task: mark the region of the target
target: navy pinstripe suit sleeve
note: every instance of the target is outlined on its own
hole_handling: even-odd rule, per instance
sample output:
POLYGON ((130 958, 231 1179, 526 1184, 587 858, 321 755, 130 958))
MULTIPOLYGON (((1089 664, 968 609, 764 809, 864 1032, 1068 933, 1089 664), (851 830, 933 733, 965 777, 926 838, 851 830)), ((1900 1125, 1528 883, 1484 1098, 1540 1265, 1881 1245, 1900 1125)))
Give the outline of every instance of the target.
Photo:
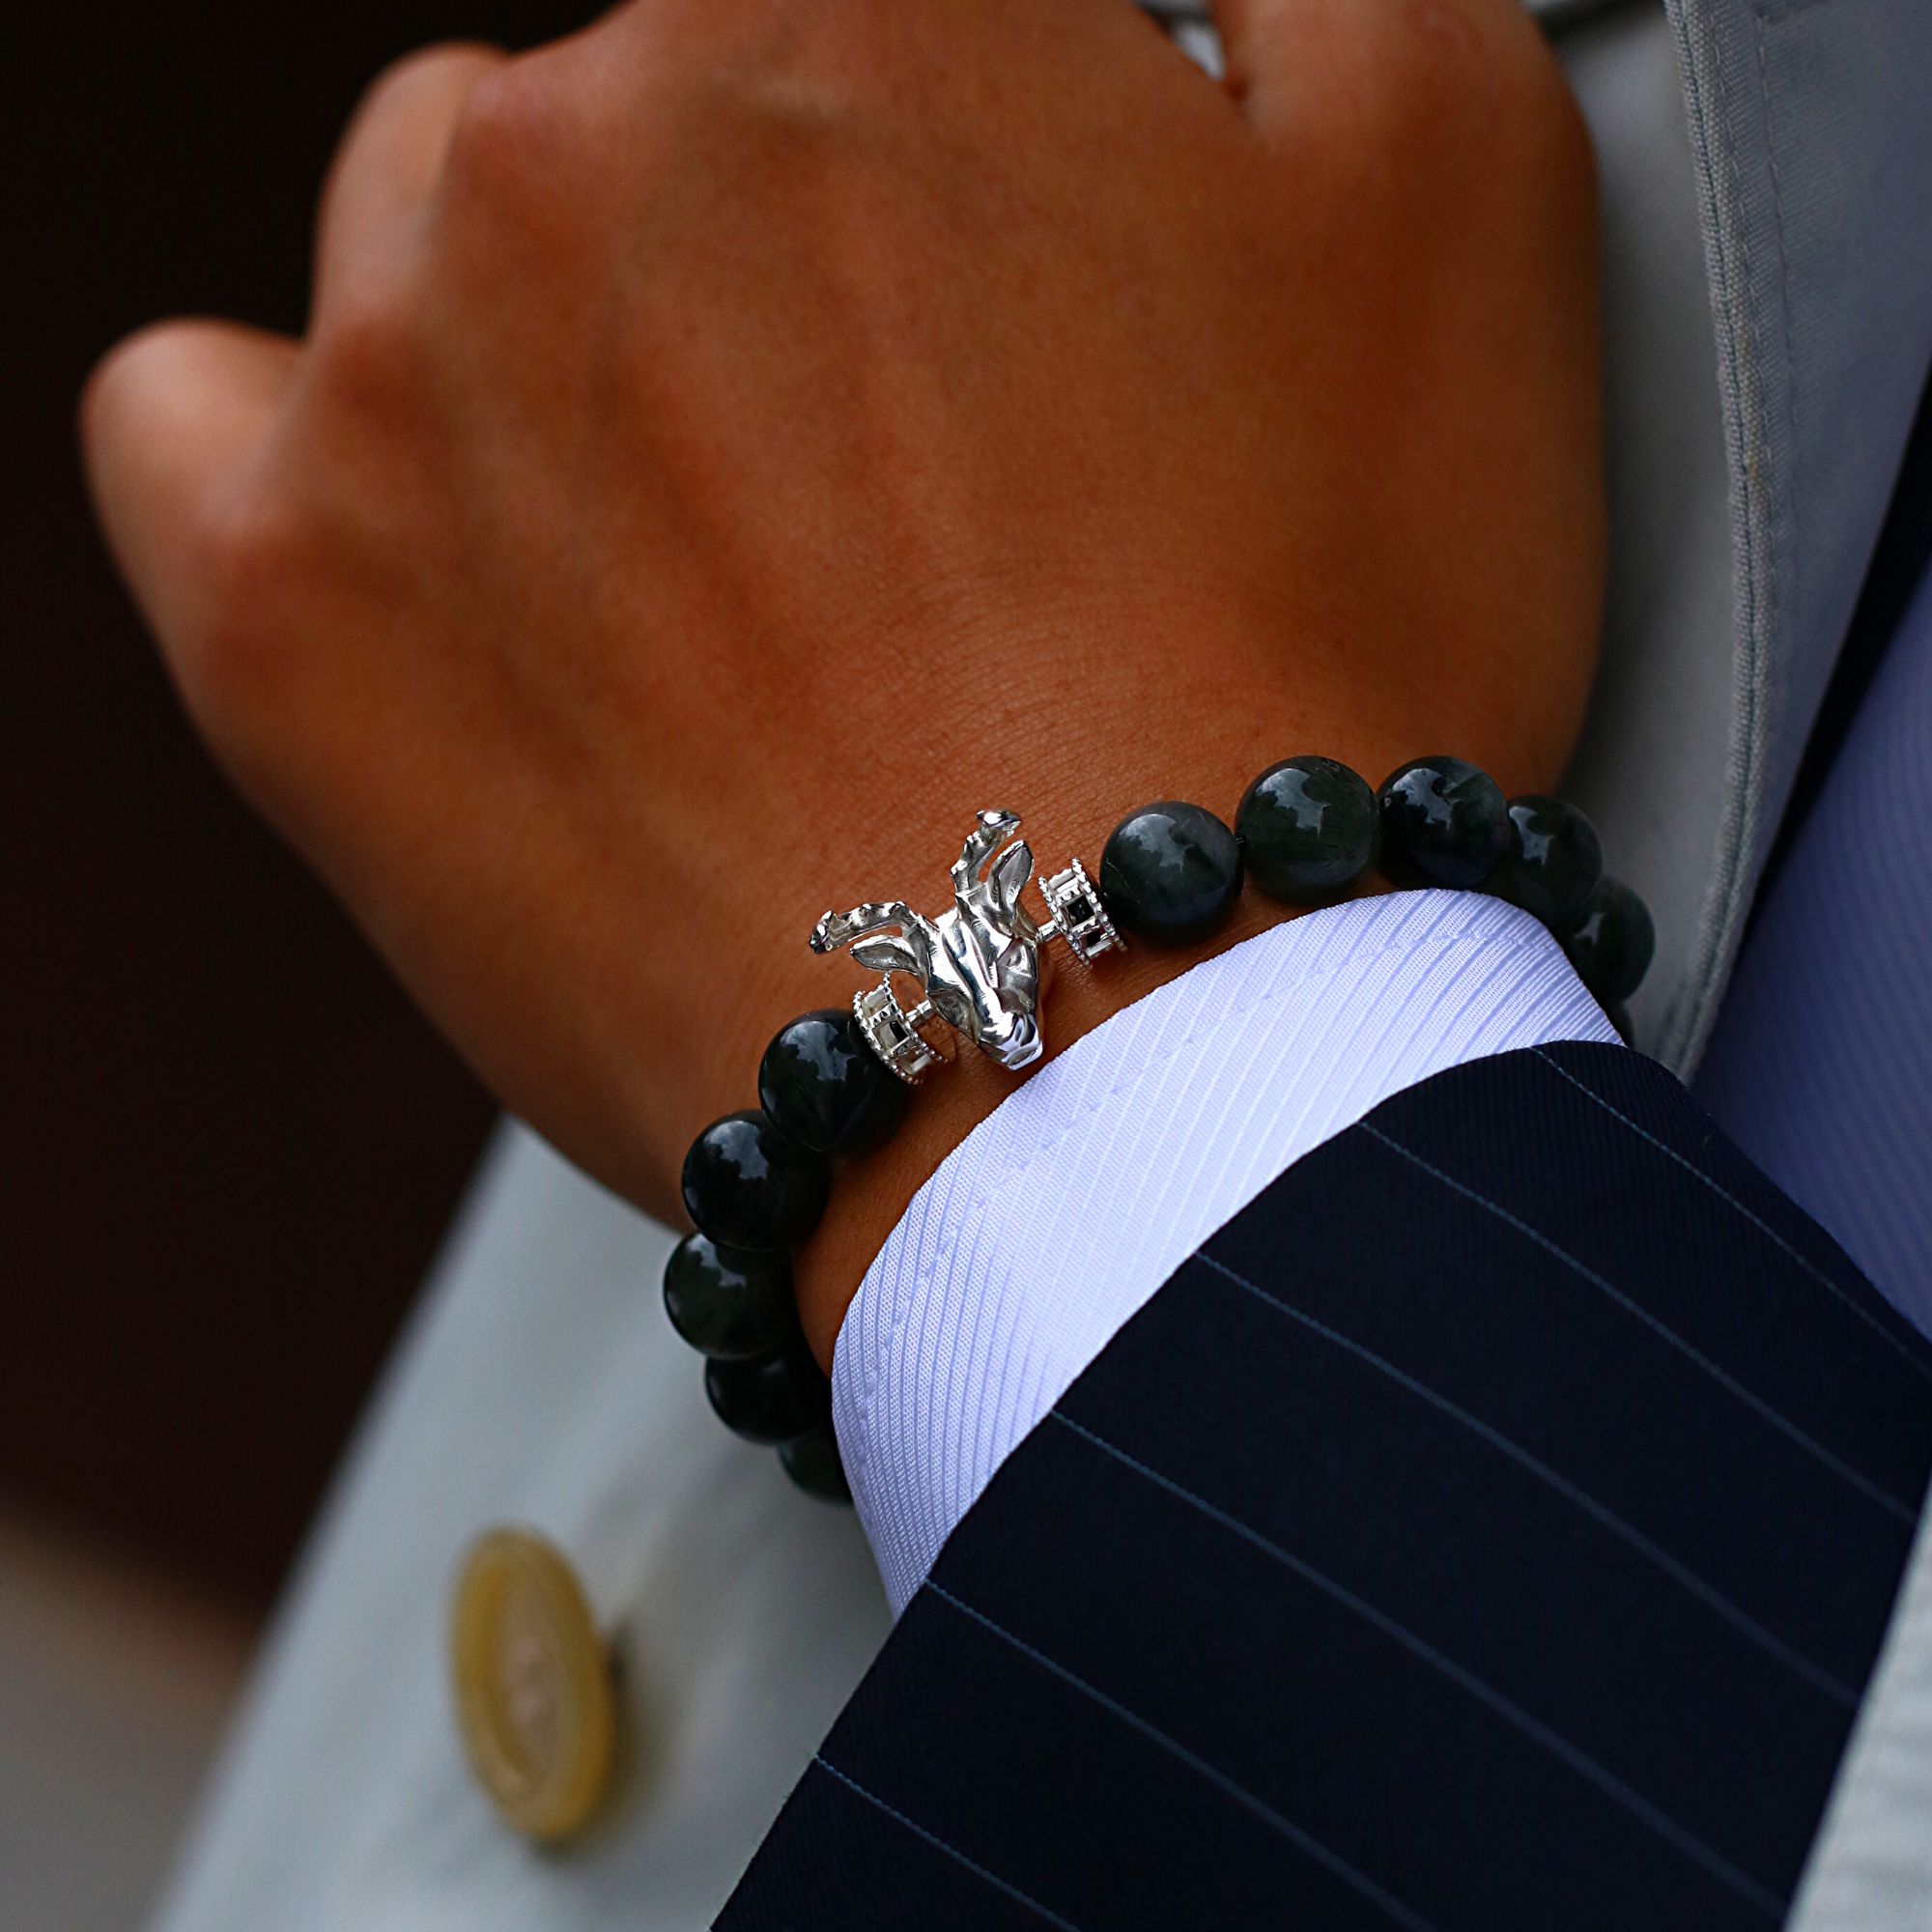
POLYGON ((1747 1927, 1783 1918, 1881 1641, 1932 1467, 1932 1353, 1820 1232, 1747 1163, 1660 1066, 1618 1048, 1571 1044, 1470 1064, 1407 1091, 1293 1168, 1182 1265, 1008 1462, 957 1529, 718 1921, 724 1929, 898 1926, 1747 1927))

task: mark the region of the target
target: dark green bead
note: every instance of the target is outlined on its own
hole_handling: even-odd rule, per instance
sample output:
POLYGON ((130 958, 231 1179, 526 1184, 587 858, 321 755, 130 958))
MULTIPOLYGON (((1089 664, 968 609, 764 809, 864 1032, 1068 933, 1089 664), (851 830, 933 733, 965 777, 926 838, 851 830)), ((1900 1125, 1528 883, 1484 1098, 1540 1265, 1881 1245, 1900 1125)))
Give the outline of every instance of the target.
POLYGON ((842 1157, 865 1152, 885 1141, 903 1119, 913 1090, 888 1067, 867 1044, 850 1009, 814 1011, 792 1021, 772 1039, 759 1065, 758 1094, 765 1113, 789 1139, 828 1155, 842 1157))
POLYGON ((1655 951, 1654 923, 1639 895, 1620 882, 1606 877, 1599 883, 1580 916, 1562 928, 1556 936, 1586 988, 1606 1008, 1618 1006, 1634 992, 1644 977, 1655 951))
POLYGON ((1394 883, 1468 890, 1483 885, 1507 849, 1510 834, 1507 800, 1492 781, 1479 769, 1457 757, 1437 756, 1411 761, 1385 780, 1378 796, 1381 820, 1380 870, 1394 883))
POLYGON ((665 1268, 663 1290, 667 1312, 675 1330, 688 1345, 711 1357, 739 1360, 767 1352, 783 1342, 798 1325, 788 1257, 780 1252, 756 1253, 720 1248, 704 1234, 693 1234, 675 1247, 665 1268))
POLYGON ((1509 803, 1510 835, 1508 850, 1489 879, 1488 890, 1553 927, 1579 916, 1604 873, 1601 842, 1592 823, 1579 810, 1560 800, 1531 794, 1509 803))
POLYGON ((792 1441, 830 1420, 830 1383, 811 1356, 801 1334, 767 1354, 745 1361, 708 1360, 704 1372, 705 1390, 715 1411, 727 1428, 747 1439, 767 1445, 792 1441))
POLYGON ((1305 755, 1273 764, 1254 781, 1240 802, 1235 827, 1247 875, 1265 894, 1289 904, 1317 905, 1350 890, 1375 861, 1380 838, 1376 794, 1360 776, 1335 759, 1305 755))
POLYGON ((681 1180, 684 1206, 698 1229, 723 1247, 763 1252, 791 1246, 812 1231, 822 1214, 830 1185, 830 1168, 823 1156, 782 1135, 761 1112, 750 1109, 714 1122, 691 1146, 684 1162, 681 1180))
POLYGON ((851 1495, 833 1429, 829 1423, 781 1446, 778 1455, 786 1474, 800 1489, 826 1501, 850 1505, 851 1495))
POLYGON ((1225 923, 1238 898, 1242 880, 1241 851, 1234 833, 1216 816, 1196 805, 1164 801, 1141 809, 1115 828, 1103 850, 1098 885, 1103 906, 1117 927, 1155 946, 1180 947, 1208 938, 1225 923))

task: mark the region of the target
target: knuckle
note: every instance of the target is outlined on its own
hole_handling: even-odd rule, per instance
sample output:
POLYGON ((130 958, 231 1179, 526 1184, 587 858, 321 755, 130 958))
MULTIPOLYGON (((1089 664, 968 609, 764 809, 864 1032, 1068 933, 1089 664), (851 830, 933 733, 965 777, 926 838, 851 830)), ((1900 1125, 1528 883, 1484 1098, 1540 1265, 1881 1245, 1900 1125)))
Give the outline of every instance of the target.
POLYGON ((367 83, 355 102, 335 153, 337 166, 362 130, 379 120, 412 92, 418 74, 434 63, 441 48, 432 47, 410 52, 384 66, 367 83))
POLYGON ((358 120, 398 99, 407 100, 422 89, 435 87, 450 68, 465 69, 479 57, 490 58, 493 50, 481 43, 458 40, 439 42, 404 54, 383 69, 366 88, 355 113, 358 120))
POLYGON ((429 255, 436 272, 473 292, 505 274, 540 280, 567 272, 587 242, 609 226, 613 195, 628 191, 613 157, 619 150, 636 151, 639 130, 614 121, 598 86, 582 84, 586 55, 567 44, 521 57, 483 76, 468 95, 451 127, 434 210, 429 255))
POLYGON ((444 196, 452 208, 466 214, 486 212, 514 213, 528 210, 559 173, 558 165, 568 133, 566 115, 554 90, 538 71, 539 64, 526 59, 509 64, 482 77, 465 99, 452 126, 443 170, 444 196))

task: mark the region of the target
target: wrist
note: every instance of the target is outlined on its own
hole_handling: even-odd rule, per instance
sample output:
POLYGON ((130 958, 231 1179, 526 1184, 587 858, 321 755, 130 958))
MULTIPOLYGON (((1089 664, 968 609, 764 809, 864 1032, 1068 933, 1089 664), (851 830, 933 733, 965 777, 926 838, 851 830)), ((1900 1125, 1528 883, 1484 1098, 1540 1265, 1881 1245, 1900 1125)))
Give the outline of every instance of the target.
MULTIPOLYGON (((1204 962, 1314 907, 1285 902, 1264 889, 1240 891, 1232 912, 1208 940, 1176 948, 1141 942, 1089 963, 1076 963, 1061 945, 1040 948, 1038 1013, 1043 1048, 1040 1058, 1017 1076, 958 1039, 949 1067, 936 1068, 923 1081, 918 1100, 889 1144, 860 1160, 839 1163, 836 1201, 813 1234, 795 1249, 792 1264, 800 1321, 814 1356, 827 1368, 844 1314, 867 1266, 919 1190, 956 1147, 1024 1080, 1104 1021, 1204 962)), ((1048 810, 1026 814, 1040 876, 1056 871, 1076 852, 1098 878, 1100 854, 1121 815, 1119 798, 1100 801, 1065 782, 1047 787, 1048 810), (1065 851, 1055 834, 1066 822, 1075 828, 1065 851)), ((810 962, 816 971, 796 977, 797 1004, 823 1007, 844 1002, 873 976, 834 959, 810 962)), ((1213 798, 1217 816, 1236 821, 1236 800, 1219 797, 1204 770, 1194 794, 1213 798)), ((936 811, 927 842, 938 851, 959 834, 957 815, 942 831, 936 811)), ((1350 884, 1353 895, 1386 891, 1387 882, 1370 870, 1350 884)), ((1384 749, 1356 756, 1378 774, 1401 762, 1384 749)), ((903 851, 890 866, 882 855, 874 878, 908 876, 903 851)), ((1100 761, 1091 767, 1111 788, 1115 763, 1100 761)), ((1245 758, 1250 770, 1261 758, 1249 745, 1227 758, 1245 758)), ((902 823, 895 828, 909 850, 912 835, 902 823)))
POLYGON ((1449 753, 1403 761, 1377 788, 1336 758, 1307 753, 1268 763, 1248 784, 1229 825, 1202 806, 1171 800, 1135 808, 1107 836, 1094 880, 1076 863, 1036 882, 1034 854, 1011 810, 981 810, 949 871, 953 904, 934 917, 902 898, 867 900, 815 921, 809 943, 815 953, 842 951, 876 980, 845 1009, 817 1009, 781 1027, 759 1062, 759 1107, 719 1118, 694 1141, 682 1166, 682 1198, 698 1231, 681 1244, 666 1269, 667 1307, 681 1334, 709 1358, 705 1385, 720 1418, 743 1435, 776 1444, 793 1480, 823 1494, 844 1493, 827 1378, 838 1330, 870 1257, 930 1174, 1000 1104, 990 1069, 1015 1074, 1046 1064, 1042 1012, 1056 978, 1044 951, 1058 940, 1083 968, 1115 956, 1128 933, 1155 955, 1113 988, 1062 1002, 1060 1050, 1075 1044, 1123 1005, 1156 991, 1210 940, 1218 953, 1293 916, 1350 897, 1376 872, 1390 882, 1492 895, 1546 927, 1584 986, 1608 1008, 1634 993, 1649 963, 1653 932, 1640 899, 1605 874, 1598 834, 1577 808, 1539 793, 1510 799, 1485 771, 1449 753), (821 1235, 834 1160, 877 1148, 905 1122, 909 1089, 968 1044, 980 1049, 941 1102, 895 1161, 878 1163, 841 1239, 821 1235), (1048 916, 1039 919, 1024 898, 1037 882, 1048 916), (930 1037, 935 1027, 954 1037, 952 1053, 930 1037), (918 988, 904 1003, 897 980, 918 988))
POLYGON ((1016 1077, 978 1051, 960 1050, 951 1066, 928 1077, 901 1128, 887 1146, 840 1170, 835 1205, 792 1259, 799 1319, 814 1356, 828 1372, 839 1327, 866 1270, 916 1195, 956 1147, 1027 1079, 1106 1020, 1199 964, 1307 910, 1281 906, 1247 893, 1227 924, 1209 941, 1181 951, 1163 952, 1139 944, 1123 954, 1107 954, 1091 972, 1069 962, 1056 947, 1043 963, 1040 1006, 1046 1043, 1041 1059, 1016 1077))

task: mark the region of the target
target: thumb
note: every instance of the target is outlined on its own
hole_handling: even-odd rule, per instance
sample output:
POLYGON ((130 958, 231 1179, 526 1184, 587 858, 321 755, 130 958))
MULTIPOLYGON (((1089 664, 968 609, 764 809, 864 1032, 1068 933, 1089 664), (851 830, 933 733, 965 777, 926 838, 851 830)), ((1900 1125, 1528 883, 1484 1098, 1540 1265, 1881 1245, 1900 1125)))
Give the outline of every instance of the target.
POLYGON ((80 431, 89 484, 109 547, 181 682, 192 684, 190 658, 209 626, 221 510, 263 451, 294 381, 299 351, 291 339, 230 324, 199 321, 159 324, 124 341, 94 370, 81 402, 80 431))

